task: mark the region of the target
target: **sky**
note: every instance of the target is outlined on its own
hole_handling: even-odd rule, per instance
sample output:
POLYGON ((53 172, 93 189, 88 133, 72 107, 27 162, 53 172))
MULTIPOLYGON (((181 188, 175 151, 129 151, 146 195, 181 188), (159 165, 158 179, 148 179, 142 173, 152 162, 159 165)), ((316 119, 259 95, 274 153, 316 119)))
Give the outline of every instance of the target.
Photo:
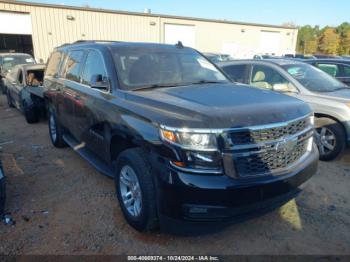
POLYGON ((81 6, 88 5, 91 7, 126 11, 143 12, 145 8, 150 8, 152 13, 205 18, 216 19, 224 19, 233 21, 257 23, 280 25, 287 22, 292 22, 298 26, 307 25, 305 24, 324 26, 336 26, 344 22, 350 22, 350 17, 349 13, 350 7, 350 0, 237 0, 211 0, 207 1, 193 0, 94 0, 25 0, 29 2, 37 2, 81 6))

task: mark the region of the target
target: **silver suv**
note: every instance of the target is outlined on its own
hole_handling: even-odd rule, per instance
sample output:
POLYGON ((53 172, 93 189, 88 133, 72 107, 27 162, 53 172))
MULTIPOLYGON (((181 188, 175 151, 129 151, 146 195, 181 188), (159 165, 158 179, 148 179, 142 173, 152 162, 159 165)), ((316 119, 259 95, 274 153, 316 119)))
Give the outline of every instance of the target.
POLYGON ((312 108, 315 114, 316 138, 320 153, 320 160, 332 160, 337 157, 350 142, 350 88, 344 84, 320 70, 303 62, 284 59, 270 59, 266 60, 239 60, 235 61, 218 63, 218 66, 222 68, 231 79, 232 81, 247 84, 251 86, 285 93, 300 99, 308 103, 312 108))

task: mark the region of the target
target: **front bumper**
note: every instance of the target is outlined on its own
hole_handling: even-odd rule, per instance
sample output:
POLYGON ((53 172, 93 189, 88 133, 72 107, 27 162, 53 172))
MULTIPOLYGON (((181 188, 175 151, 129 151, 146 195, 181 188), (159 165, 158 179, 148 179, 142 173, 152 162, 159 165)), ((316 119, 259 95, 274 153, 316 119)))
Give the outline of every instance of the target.
POLYGON ((224 174, 220 175, 204 174, 192 174, 179 171, 169 166, 163 169, 162 173, 158 173, 156 181, 157 185, 158 205, 159 213, 161 217, 173 220, 198 221, 208 222, 215 221, 230 221, 236 218, 240 219, 244 216, 280 206, 295 196, 301 185, 316 173, 318 164, 318 152, 315 144, 313 150, 302 163, 289 172, 278 176, 268 176, 246 180, 232 178, 224 174))

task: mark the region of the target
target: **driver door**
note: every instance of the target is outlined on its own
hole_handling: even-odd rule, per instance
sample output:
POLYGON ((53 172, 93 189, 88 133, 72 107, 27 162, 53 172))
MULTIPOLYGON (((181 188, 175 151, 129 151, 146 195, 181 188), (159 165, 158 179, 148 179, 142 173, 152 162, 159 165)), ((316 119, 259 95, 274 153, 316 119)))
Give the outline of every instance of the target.
POLYGON ((286 78, 279 72, 274 68, 264 65, 253 65, 252 72, 250 80, 250 85, 256 87, 275 91, 288 94, 288 95, 297 96, 298 92, 297 88, 286 78))

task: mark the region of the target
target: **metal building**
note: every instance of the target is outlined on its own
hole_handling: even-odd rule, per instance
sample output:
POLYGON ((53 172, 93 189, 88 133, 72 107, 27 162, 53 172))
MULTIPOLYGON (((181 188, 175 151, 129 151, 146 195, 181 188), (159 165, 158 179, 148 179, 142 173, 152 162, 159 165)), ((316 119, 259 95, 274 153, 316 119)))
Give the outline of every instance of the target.
POLYGON ((32 52, 38 60, 46 61, 53 48, 64 43, 73 42, 77 40, 88 39, 128 41, 167 43, 173 44, 180 40, 185 45, 193 47, 203 52, 227 53, 237 58, 249 58, 258 53, 266 53, 279 55, 295 52, 298 29, 289 27, 257 24, 174 16, 145 13, 140 13, 78 7, 0 0, 0 51, 11 50, 19 52, 32 52))

